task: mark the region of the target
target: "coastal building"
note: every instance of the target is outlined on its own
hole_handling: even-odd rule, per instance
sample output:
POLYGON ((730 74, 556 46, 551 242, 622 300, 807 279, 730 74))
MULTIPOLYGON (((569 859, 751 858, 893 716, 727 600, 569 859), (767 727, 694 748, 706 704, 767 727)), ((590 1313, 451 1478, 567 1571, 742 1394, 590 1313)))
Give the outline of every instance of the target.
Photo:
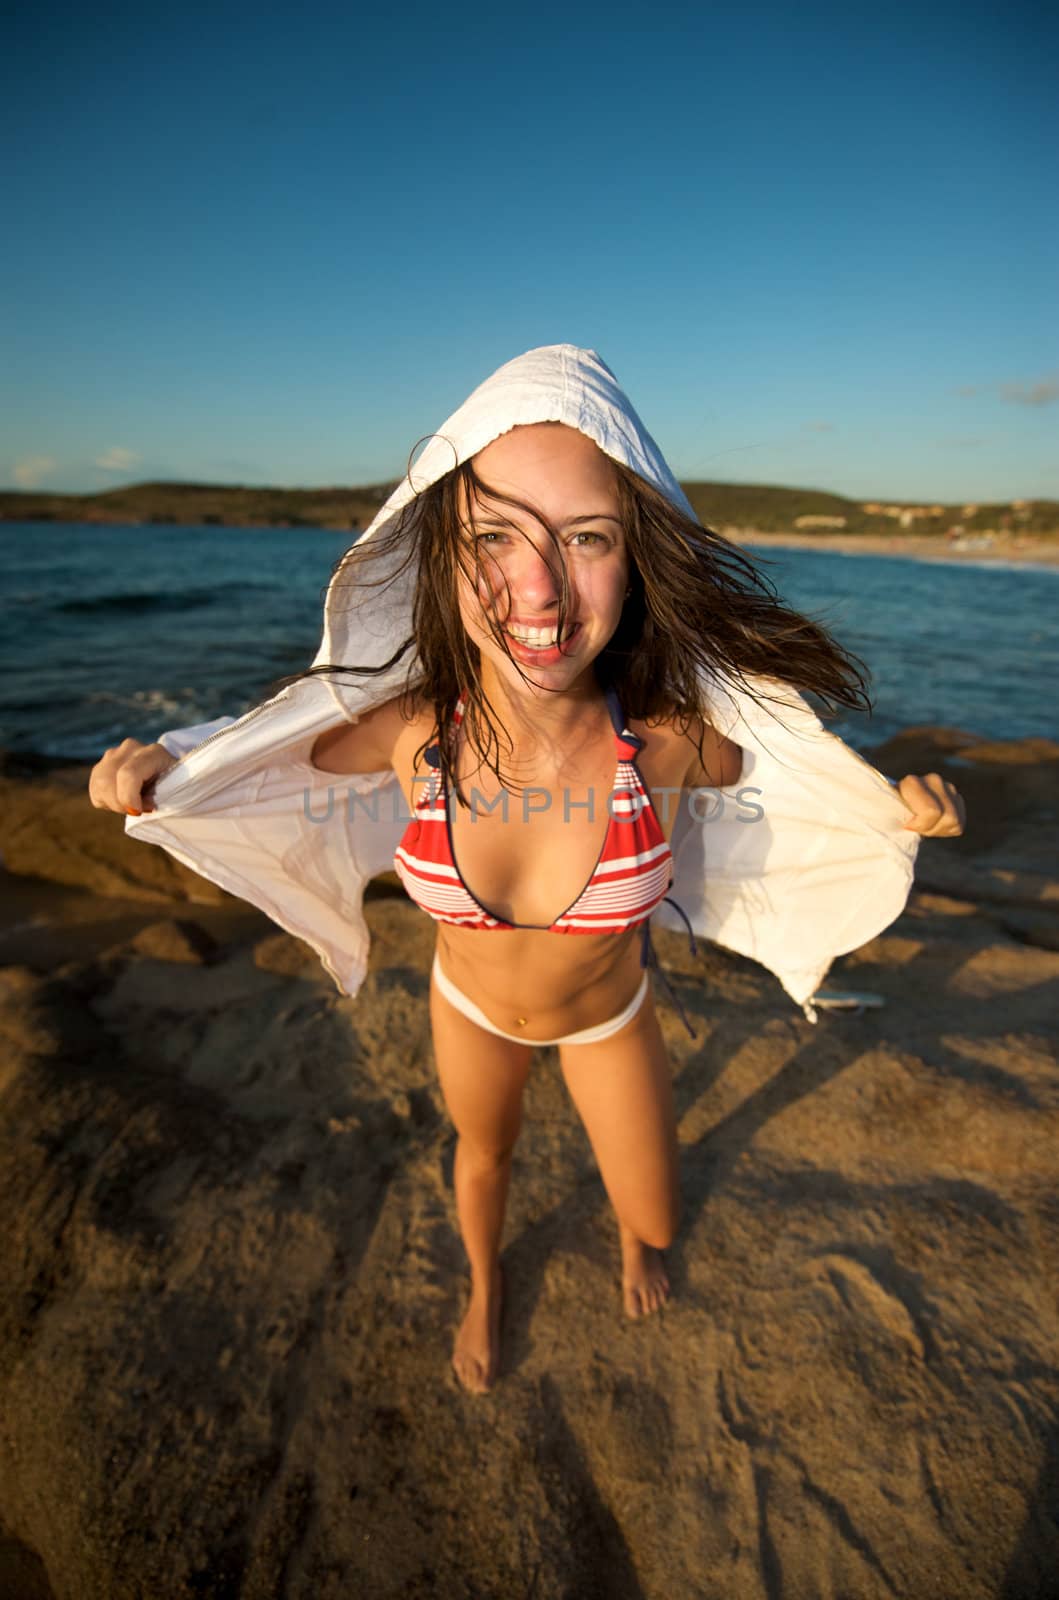
POLYGON ((861 510, 870 515, 885 516, 898 522, 901 527, 908 528, 918 521, 941 518, 945 515, 946 507, 937 504, 929 506, 889 505, 878 503, 862 503, 861 510))

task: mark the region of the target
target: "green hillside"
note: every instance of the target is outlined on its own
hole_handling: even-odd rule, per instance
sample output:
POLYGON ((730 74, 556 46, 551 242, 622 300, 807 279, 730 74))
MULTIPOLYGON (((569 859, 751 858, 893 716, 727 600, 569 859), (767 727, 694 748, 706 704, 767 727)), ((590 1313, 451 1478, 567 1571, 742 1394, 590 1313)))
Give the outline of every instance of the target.
MULTIPOLYGON (((298 489, 151 481, 87 496, 0 490, 0 520, 32 522, 52 521, 149 525, 183 525, 329 527, 355 531, 366 526, 395 485, 298 489)), ((861 503, 822 490, 691 481, 683 486, 699 518, 710 528, 768 532, 916 533, 944 535, 956 525, 970 532, 1059 533, 1059 502, 1043 500, 988 504, 920 506, 901 503, 861 503), (799 522, 805 519, 834 518, 831 527, 799 522)))
POLYGON ((394 485, 292 489, 178 482, 146 482, 91 495, 70 495, 0 491, 0 520, 149 524, 334 527, 354 530, 367 526, 394 485))

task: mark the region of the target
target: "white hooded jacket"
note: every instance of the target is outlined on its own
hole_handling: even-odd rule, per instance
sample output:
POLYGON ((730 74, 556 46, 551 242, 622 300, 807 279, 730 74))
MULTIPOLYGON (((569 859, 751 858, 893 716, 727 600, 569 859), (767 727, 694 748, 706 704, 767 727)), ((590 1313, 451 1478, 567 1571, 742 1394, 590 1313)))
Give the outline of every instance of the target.
MULTIPOLYGON (((833 959, 873 938, 901 912, 910 889, 918 838, 902 827, 908 812, 886 779, 827 730, 802 699, 790 689, 764 707, 742 690, 703 678, 703 715, 744 750, 743 772, 735 788, 682 805, 673 835, 674 883, 670 891, 696 932, 765 965, 812 1017, 811 998, 833 959)), ((130 836, 160 845, 195 871, 255 905, 314 948, 340 988, 355 995, 366 973, 369 938, 361 904, 367 879, 392 867, 394 850, 410 817, 394 773, 340 776, 315 770, 309 754, 320 732, 396 696, 408 681, 408 657, 380 675, 303 678, 242 717, 163 734, 160 742, 180 760, 155 786, 155 811, 125 821, 130 836)), ((379 534, 422 489, 515 426, 555 420, 579 430, 693 517, 695 513, 613 375, 595 352, 559 344, 535 349, 507 363, 476 389, 430 441, 359 542, 379 534)), ((410 634, 415 575, 411 568, 385 588, 328 590, 318 663, 382 664, 410 634)), ((665 904, 655 913, 655 925, 682 928, 677 914, 665 904)))

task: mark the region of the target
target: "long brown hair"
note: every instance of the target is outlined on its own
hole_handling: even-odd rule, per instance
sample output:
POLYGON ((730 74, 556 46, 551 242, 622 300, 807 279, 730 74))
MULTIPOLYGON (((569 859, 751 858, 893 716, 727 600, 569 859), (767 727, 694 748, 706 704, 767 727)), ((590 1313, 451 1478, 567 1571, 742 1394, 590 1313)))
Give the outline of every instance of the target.
MULTIPOLYGON (((614 688, 627 717, 652 722, 675 717, 684 733, 704 711, 698 676, 703 670, 765 702, 772 697, 767 689, 746 679, 769 679, 812 695, 828 713, 843 707, 870 709, 867 668, 818 623, 786 606, 759 565, 732 543, 695 521, 623 464, 614 461, 629 567, 629 591, 616 631, 593 665, 600 685, 614 688)), ((463 721, 471 748, 507 788, 500 764, 501 740, 508 739, 482 686, 480 652, 463 628, 457 596, 461 573, 476 593, 488 559, 469 536, 468 515, 485 501, 519 509, 545 527, 554 551, 560 637, 570 605, 570 586, 558 531, 534 508, 487 485, 468 459, 422 490, 380 535, 348 551, 335 569, 330 603, 345 589, 384 588, 413 566, 416 574, 411 632, 385 663, 372 667, 330 662, 309 672, 376 675, 408 656, 403 708, 409 719, 426 705, 433 709, 444 774, 457 793, 450 742, 451 715, 460 693, 466 697, 463 721)), ((501 626, 508 606, 495 604, 483 614, 490 632, 519 671, 501 626)))

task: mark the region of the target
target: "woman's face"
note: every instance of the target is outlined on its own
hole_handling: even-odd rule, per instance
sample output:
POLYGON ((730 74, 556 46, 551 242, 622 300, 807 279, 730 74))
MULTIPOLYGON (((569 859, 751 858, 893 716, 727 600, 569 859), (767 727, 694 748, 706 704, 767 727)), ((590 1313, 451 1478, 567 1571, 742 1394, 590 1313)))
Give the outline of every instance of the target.
POLYGON ((559 552, 543 523, 515 506, 487 498, 462 512, 472 571, 475 553, 480 570, 477 592, 466 578, 459 579, 459 612, 467 633, 499 675, 514 688, 525 682, 488 629, 484 613, 488 610, 503 629, 512 656, 528 680, 554 690, 569 687, 583 675, 617 629, 628 583, 628 564, 619 505, 617 479, 612 463, 584 434, 555 422, 516 427, 493 441, 472 459, 483 483, 532 507, 558 531, 559 552), (568 575, 569 602, 561 641, 556 626, 561 589, 559 551, 568 575))

